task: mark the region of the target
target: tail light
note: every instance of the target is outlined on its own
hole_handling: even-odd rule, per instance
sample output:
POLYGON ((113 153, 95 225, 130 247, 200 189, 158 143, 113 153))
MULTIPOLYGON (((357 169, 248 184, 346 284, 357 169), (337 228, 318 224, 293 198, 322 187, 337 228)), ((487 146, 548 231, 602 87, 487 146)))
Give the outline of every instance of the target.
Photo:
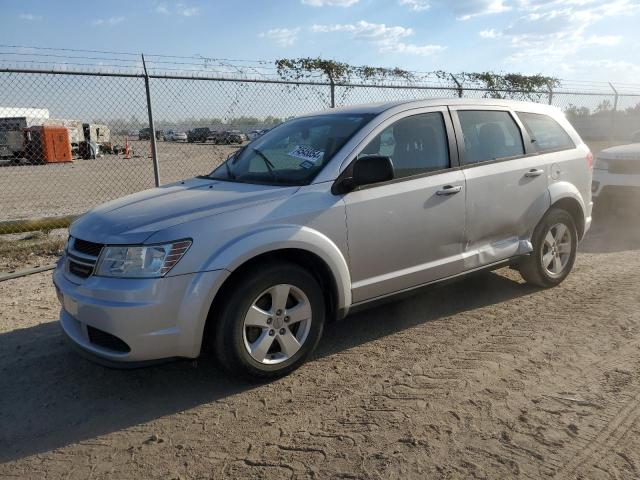
POLYGON ((592 152, 589 151, 586 157, 586 159, 587 165, 590 170, 593 170, 594 164, 594 158, 592 152))

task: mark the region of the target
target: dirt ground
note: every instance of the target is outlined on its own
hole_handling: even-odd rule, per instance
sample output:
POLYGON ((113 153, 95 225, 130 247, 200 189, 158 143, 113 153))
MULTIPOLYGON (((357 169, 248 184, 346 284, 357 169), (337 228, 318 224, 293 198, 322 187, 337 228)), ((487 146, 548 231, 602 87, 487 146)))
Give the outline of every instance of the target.
POLYGON ((545 291, 525 285, 514 271, 505 269, 425 290, 418 295, 352 316, 328 328, 314 359, 285 379, 255 386, 226 377, 210 360, 174 363, 130 371, 109 370, 80 358, 64 344, 56 322, 58 307, 49 272, 0 283, 0 477, 33 479, 168 478, 319 478, 531 478, 638 479, 640 473, 640 217, 628 214, 612 219, 598 220, 583 243, 572 275, 559 287, 545 291))

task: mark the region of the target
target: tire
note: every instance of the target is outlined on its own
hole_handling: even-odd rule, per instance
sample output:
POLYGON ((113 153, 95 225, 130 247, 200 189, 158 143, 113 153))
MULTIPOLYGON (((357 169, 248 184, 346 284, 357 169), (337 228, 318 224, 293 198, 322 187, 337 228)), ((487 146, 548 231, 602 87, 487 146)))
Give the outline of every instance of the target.
POLYGON ((560 284, 569 274, 575 261, 578 239, 576 224, 572 216, 565 209, 551 208, 534 230, 532 237, 533 252, 521 261, 519 267, 520 274, 526 282, 544 288, 549 288, 560 284))
POLYGON ((322 290, 316 279, 307 271, 295 264, 283 262, 270 262, 252 270, 236 280, 227 291, 231 293, 215 319, 213 346, 216 358, 228 372, 245 377, 268 379, 284 376, 302 365, 316 347, 323 332, 325 317, 325 305, 322 290), (284 302, 277 297, 285 299, 287 307, 278 309, 284 302), (251 327, 244 322, 259 324, 251 327))

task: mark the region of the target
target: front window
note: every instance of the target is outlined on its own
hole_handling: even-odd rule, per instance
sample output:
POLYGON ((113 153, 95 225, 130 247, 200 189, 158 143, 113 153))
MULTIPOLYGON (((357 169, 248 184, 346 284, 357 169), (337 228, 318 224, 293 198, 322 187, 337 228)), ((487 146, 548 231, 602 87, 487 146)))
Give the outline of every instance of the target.
POLYGON ((372 115, 338 114, 327 114, 317 116, 297 118, 282 124, 245 146, 210 174, 210 178, 247 183, 294 185, 302 185, 310 183, 341 147, 358 131, 374 117, 372 115))
POLYGON ((393 163, 395 179, 433 172, 449 168, 449 154, 446 130, 442 113, 438 112, 432 112, 405 117, 392 124, 371 140, 358 156, 358 158, 369 155, 380 155, 390 157, 393 163))

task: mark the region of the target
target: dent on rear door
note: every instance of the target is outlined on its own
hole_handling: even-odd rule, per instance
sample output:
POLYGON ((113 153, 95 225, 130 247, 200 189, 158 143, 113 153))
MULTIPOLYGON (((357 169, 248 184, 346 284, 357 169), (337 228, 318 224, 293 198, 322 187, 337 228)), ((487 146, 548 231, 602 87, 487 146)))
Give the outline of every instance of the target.
POLYGON ((473 268, 488 264, 520 254, 527 253, 528 247, 526 243, 530 238, 533 229, 550 204, 547 179, 550 164, 544 154, 516 159, 476 166, 464 170, 467 186, 467 252, 472 253, 467 260, 467 268, 473 268), (526 172, 534 169, 543 169, 545 173, 537 177, 527 177, 526 172))

